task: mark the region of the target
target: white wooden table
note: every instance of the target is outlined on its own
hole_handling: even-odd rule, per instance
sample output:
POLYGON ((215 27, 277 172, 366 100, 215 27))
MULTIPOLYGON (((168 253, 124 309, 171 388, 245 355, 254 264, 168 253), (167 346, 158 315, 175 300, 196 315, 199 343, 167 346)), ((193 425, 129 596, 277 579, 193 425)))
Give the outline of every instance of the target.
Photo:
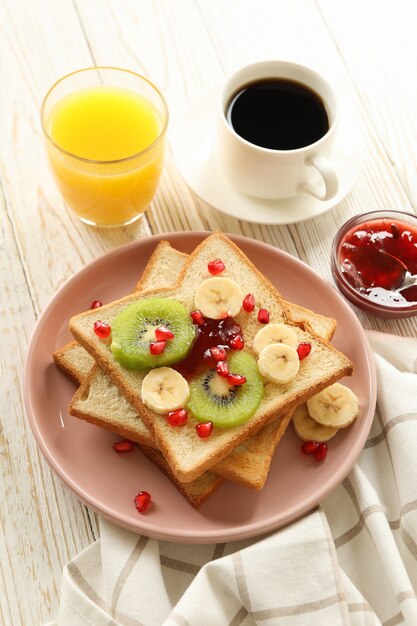
MULTIPOLYGON (((350 216, 365 211, 385 207, 417 212, 417 3, 392 0, 259 0, 175 0, 2 0, 0 7, 0 78, 1 290, 0 533, 0 624, 38 626, 56 613, 62 568, 65 562, 98 537, 97 517, 73 496, 52 473, 38 451, 28 425, 22 399, 22 372, 28 341, 39 314, 64 281, 88 261, 117 246, 152 234, 186 230, 220 230, 245 235, 267 242, 305 261, 330 281, 329 251, 334 232, 350 216), (47 169, 38 114, 42 97, 54 80, 75 69, 95 65, 110 65, 129 68, 152 78, 167 97, 173 119, 194 98, 221 81, 239 65, 267 58, 288 58, 308 63, 329 75, 339 89, 354 96, 369 139, 359 180, 348 198, 328 214, 299 224, 288 226, 260 226, 225 217, 195 197, 180 178, 169 150, 164 175, 155 200, 144 218, 131 228, 99 231, 84 226, 68 213, 47 169)), ((358 314, 364 326, 403 335, 416 335, 417 318, 390 322, 358 314)))

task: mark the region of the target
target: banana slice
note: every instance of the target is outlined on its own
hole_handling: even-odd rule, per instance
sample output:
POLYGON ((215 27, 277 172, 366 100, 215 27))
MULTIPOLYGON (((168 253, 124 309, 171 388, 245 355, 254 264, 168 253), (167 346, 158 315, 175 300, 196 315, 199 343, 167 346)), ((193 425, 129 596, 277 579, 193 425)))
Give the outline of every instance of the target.
POLYGON ((309 414, 312 418, 320 424, 334 428, 344 428, 350 425, 357 417, 359 413, 359 402, 357 396, 347 387, 339 383, 334 383, 311 398, 307 402, 307 406, 309 414))
POLYGON ((321 425, 310 417, 308 411, 307 406, 305 403, 296 408, 292 420, 295 431, 299 438, 305 441, 309 441, 326 442, 336 435, 339 429, 321 425))
POLYGON ((222 277, 214 277, 204 280, 198 287, 195 294, 195 307, 206 317, 214 319, 220 319, 227 315, 234 317, 240 312, 243 299, 243 295, 241 290, 237 283, 228 278, 222 277))
POLYGON ((284 324, 271 323, 259 329, 253 340, 253 350, 259 355, 264 348, 269 344, 282 343, 290 346, 296 348, 299 342, 295 333, 290 327, 284 324))
POLYGON ((262 375, 267 379, 275 383, 280 383, 285 384, 291 381, 296 375, 299 369, 300 362, 297 352, 293 347, 280 343, 270 344, 263 349, 260 354, 258 360, 258 367, 262 375))
POLYGON ((150 409, 156 413, 161 414, 165 414, 176 409, 183 408, 186 404, 190 395, 189 386, 186 380, 174 369, 167 367, 161 367, 150 370, 143 380, 141 391, 141 398, 143 403, 150 409))

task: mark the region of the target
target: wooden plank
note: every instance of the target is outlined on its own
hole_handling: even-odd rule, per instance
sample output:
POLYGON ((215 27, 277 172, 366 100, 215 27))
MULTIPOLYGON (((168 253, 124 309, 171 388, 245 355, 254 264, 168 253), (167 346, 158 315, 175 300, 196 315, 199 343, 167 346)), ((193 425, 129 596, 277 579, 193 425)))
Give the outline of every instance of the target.
MULTIPOLYGON (((354 79, 357 91, 366 114, 387 154, 391 165, 395 171, 412 205, 413 212, 417 212, 417 178, 415 174, 417 165, 417 121, 415 112, 417 108, 417 92, 414 81, 417 46, 415 27, 417 20, 417 4, 413 2, 399 2, 388 0, 362 2, 358 0, 347 3, 335 3, 330 0, 318 0, 317 4, 332 37, 343 59, 346 70, 354 79), (352 33, 354 33, 354 45, 352 45, 352 33)), ((408 207, 394 205, 399 209, 408 207)))

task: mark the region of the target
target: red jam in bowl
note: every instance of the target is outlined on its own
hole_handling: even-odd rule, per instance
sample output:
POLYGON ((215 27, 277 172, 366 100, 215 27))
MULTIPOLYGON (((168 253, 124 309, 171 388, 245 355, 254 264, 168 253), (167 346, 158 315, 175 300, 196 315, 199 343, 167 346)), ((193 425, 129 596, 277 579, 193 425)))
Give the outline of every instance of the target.
POLYGON ((339 287, 346 297, 369 312, 386 317, 403 317, 417 313, 417 217, 399 212, 389 211, 379 211, 357 216, 345 224, 336 236, 332 257, 332 270, 339 287))

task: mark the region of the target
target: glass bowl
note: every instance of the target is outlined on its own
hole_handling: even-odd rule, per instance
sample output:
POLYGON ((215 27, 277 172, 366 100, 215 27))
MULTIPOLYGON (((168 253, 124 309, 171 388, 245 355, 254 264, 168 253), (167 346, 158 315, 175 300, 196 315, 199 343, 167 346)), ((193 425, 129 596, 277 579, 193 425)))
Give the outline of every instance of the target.
POLYGON ((409 288, 407 298, 414 301, 408 301, 399 293, 413 280, 408 271, 400 285, 392 277, 399 279, 402 273, 401 268, 405 258, 407 267, 411 267, 417 285, 417 216, 406 212, 390 210, 378 210, 357 215, 344 223, 335 236, 331 252, 331 268, 334 280, 342 294, 356 306, 373 315, 385 318, 398 319, 417 315, 417 297, 409 288), (380 285, 385 282, 394 286, 383 289, 380 285), (378 230, 382 230, 384 234, 375 235, 378 230), (375 276, 377 283, 371 282, 375 276), (402 262, 397 258, 402 256, 402 262), (358 230, 360 234, 353 234, 358 230))

